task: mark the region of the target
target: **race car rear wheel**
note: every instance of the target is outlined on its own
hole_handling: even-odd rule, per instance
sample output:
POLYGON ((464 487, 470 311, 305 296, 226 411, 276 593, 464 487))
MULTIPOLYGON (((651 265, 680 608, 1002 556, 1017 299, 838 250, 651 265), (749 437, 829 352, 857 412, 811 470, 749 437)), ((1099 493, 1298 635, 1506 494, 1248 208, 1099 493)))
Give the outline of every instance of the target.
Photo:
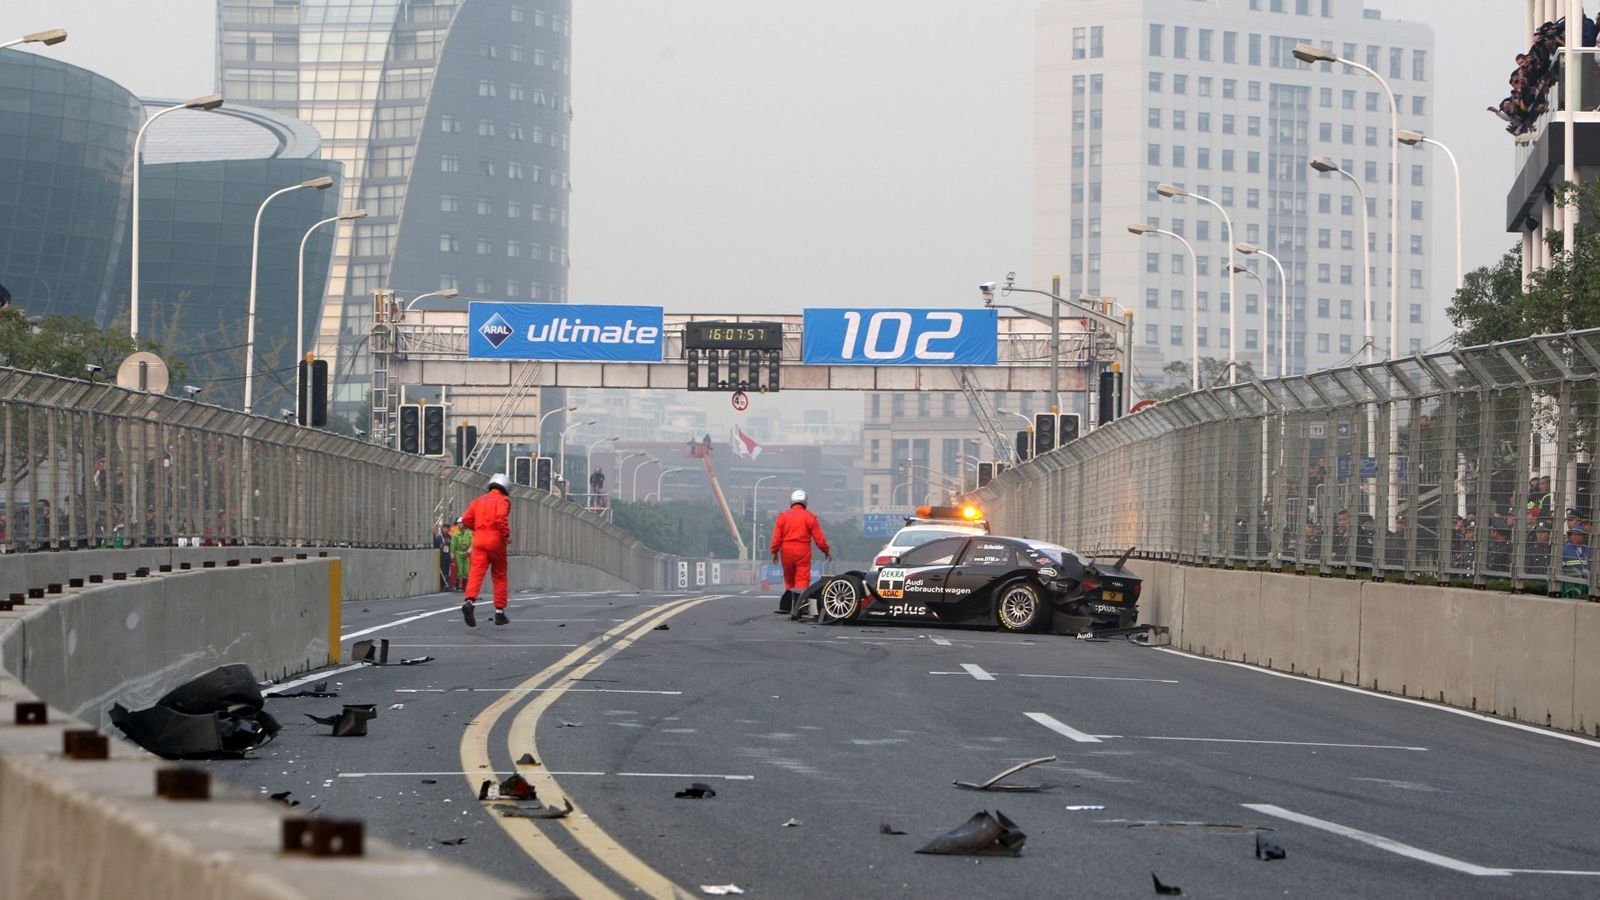
POLYGON ((822 587, 818 599, 820 611, 820 621, 824 623, 852 619, 859 611, 864 593, 864 585, 860 579, 851 575, 845 575, 828 580, 822 587))
POLYGON ((1008 631, 1017 632, 1030 632, 1036 629, 1043 616, 1043 606, 1036 588, 1024 581, 1017 581, 1006 586, 999 593, 995 613, 1001 627, 1008 631))

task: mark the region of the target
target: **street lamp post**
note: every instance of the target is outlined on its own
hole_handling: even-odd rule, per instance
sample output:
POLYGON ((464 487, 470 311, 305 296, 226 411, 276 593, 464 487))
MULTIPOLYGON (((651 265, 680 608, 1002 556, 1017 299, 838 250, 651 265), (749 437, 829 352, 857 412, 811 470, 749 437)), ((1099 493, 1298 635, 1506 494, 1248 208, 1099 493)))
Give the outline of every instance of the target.
POLYGON ((1190 315, 1191 380, 1191 390, 1198 390, 1200 386, 1200 359, 1198 346, 1198 285, 1197 258, 1193 247, 1183 236, 1171 231, 1141 224, 1130 224, 1127 231, 1138 236, 1150 234, 1163 235, 1177 239, 1185 248, 1190 258, 1191 289, 1189 301, 1190 315))
POLYGON ((1241 242, 1235 245, 1239 253, 1246 255, 1259 255, 1271 261, 1277 270, 1280 290, 1280 377, 1288 375, 1290 354, 1290 320, 1288 286, 1284 268, 1276 256, 1252 244, 1241 242))
MULTIPOLYGON (((1189 197, 1214 207, 1223 217, 1227 232, 1228 252, 1228 286, 1229 308, 1228 314, 1229 334, 1228 356, 1229 382, 1234 384, 1237 380, 1237 367, 1236 350, 1238 339, 1236 324, 1236 314, 1237 300, 1234 277, 1235 265, 1234 249, 1235 239, 1231 218, 1226 210, 1218 203, 1210 198, 1181 187, 1163 183, 1157 185, 1157 193, 1166 197, 1189 197)), ((1265 328, 1262 334, 1263 344, 1266 340, 1265 328)), ((1263 375, 1267 368, 1263 365, 1263 375)))
POLYGON ((757 530, 758 526, 758 509, 759 487, 763 482, 777 478, 778 474, 759 477, 753 485, 752 504, 751 514, 752 518, 752 535, 749 553, 749 558, 754 561, 758 542, 757 530))
MULTIPOLYGON (((565 443, 567 435, 578 428, 596 425, 597 421, 592 419, 571 425, 562 431, 558 439, 558 458, 557 469, 564 481, 565 475, 564 463, 565 457, 565 443)), ((574 406, 565 411, 574 411, 578 407, 574 406)))
POLYGON ((688 470, 684 467, 673 467, 675 468, 662 469, 658 474, 657 488, 653 495, 658 503, 662 502, 663 498, 663 482, 666 475, 677 473, 688 470))
POLYGON ((28 43, 38 43, 49 46, 63 42, 67 39, 67 33, 65 29, 57 28, 31 34, 0 44, 0 49, 5 49, 28 43))
MULTIPOLYGON (((369 213, 364 209, 357 209, 347 213, 322 219, 310 227, 303 235, 299 248, 297 272, 296 358, 296 409, 300 410, 301 399, 305 390, 301 379, 299 362, 305 360, 303 324, 304 320, 305 288, 305 254, 307 243, 313 232, 325 225, 342 220, 352 220, 366 217, 369 213)), ((309 416, 309 412, 302 410, 300 415, 309 416)))
POLYGON ((1464 272, 1461 177, 1458 161, 1454 153, 1443 143, 1414 131, 1402 130, 1397 133, 1397 139, 1400 143, 1410 146, 1425 144, 1435 146, 1444 152, 1451 164, 1454 181, 1454 190, 1456 274, 1455 285, 1458 292, 1463 285, 1464 272))
POLYGON ((1366 362, 1374 362, 1375 348, 1373 329, 1373 308, 1371 294, 1373 275, 1370 263, 1370 253, 1369 218, 1366 194, 1359 180, 1351 173, 1345 170, 1326 157, 1316 157, 1309 164, 1315 170, 1322 173, 1336 172, 1346 178, 1356 188, 1360 201, 1362 229, 1361 234, 1361 244, 1363 256, 1364 316, 1364 339, 1366 343, 1366 362))
POLYGON ((639 473, 645 465, 655 464, 659 467, 661 462, 658 457, 651 456, 647 456, 645 461, 635 467, 632 479, 632 488, 629 496, 633 502, 638 502, 638 485, 639 473))
POLYGON ((452 299, 459 296, 459 290, 455 288, 447 288, 417 295, 401 309, 402 315, 410 311, 419 301, 434 297, 442 297, 448 299, 452 299))
MULTIPOLYGON (((140 241, 141 155, 142 140, 148 128, 159 118, 168 113, 183 109, 214 110, 221 107, 224 101, 220 95, 213 94, 192 99, 178 105, 159 110, 144 121, 136 133, 133 151, 131 217, 131 242, 130 246, 131 268, 130 295, 130 338, 137 343, 139 332, 140 241)), ((60 39, 66 39, 63 31, 60 39)))
POLYGON ((1229 266, 1232 273, 1243 273, 1255 279, 1258 283, 1262 292, 1261 307, 1261 312, 1263 328, 1261 334, 1263 361, 1261 376, 1266 378, 1270 373, 1270 355, 1268 347, 1268 331, 1267 326, 1270 319, 1268 308, 1268 288, 1266 283, 1259 274, 1245 266, 1236 263, 1229 266))
POLYGON ((1308 44, 1297 44, 1292 52, 1297 59, 1305 63, 1337 62, 1368 74, 1378 82, 1388 101, 1391 121, 1390 214, 1391 223, 1390 244, 1390 275, 1389 358, 1397 356, 1399 340, 1399 319, 1400 249, 1399 175, 1398 108, 1393 92, 1387 81, 1374 69, 1324 49, 1308 44))
POLYGON ((259 206, 255 217, 252 241, 251 268, 247 317, 247 330, 245 351, 246 357, 243 410, 247 414, 251 412, 253 400, 254 360, 254 343, 258 282, 260 233, 263 214, 272 200, 284 194, 303 189, 325 190, 333 185, 334 181, 330 176, 321 176, 275 191, 267 196, 259 206))

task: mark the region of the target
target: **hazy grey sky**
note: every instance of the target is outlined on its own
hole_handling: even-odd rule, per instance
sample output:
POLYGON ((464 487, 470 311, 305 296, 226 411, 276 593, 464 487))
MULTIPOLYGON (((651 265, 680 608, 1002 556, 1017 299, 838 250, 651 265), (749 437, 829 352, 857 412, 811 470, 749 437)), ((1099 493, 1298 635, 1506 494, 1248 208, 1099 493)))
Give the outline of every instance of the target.
MULTIPOLYGON (((574 299, 661 304, 674 311, 793 311, 810 304, 968 303, 977 284, 1014 269, 1026 278, 1030 259, 1033 15, 1037 0, 813 0, 803 6, 742 0, 578 0, 575 11, 572 278, 574 299)), ((1519 44, 1522 4, 1513 0, 1368 0, 1390 17, 1429 21, 1436 33, 1436 135, 1459 153, 1467 186, 1468 266, 1489 263, 1513 241, 1504 232, 1504 195, 1513 171, 1510 139, 1484 108, 1500 99, 1519 44)), ((118 2, 103 0, 14 0, 0 8, 0 35, 66 26, 70 41, 44 52, 109 76, 143 95, 192 96, 215 87, 213 0, 118 2)), ((1449 198, 1442 164, 1436 185, 1438 284, 1450 283, 1449 198)))

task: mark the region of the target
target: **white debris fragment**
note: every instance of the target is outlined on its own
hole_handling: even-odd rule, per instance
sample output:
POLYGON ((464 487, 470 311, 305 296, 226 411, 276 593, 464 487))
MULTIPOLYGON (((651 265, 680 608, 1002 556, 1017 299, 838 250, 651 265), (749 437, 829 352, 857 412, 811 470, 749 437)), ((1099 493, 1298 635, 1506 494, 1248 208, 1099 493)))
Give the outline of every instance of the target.
POLYGON ((701 885, 701 891, 706 894, 711 895, 725 895, 744 894, 745 892, 735 884, 727 884, 725 885, 701 885))

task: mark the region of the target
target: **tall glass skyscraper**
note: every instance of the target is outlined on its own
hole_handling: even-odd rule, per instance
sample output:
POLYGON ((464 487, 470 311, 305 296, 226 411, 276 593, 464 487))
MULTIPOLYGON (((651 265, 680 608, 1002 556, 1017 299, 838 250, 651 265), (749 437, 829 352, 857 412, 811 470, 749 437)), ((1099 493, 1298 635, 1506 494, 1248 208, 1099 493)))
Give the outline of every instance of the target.
POLYGON ((335 360, 341 374, 336 402, 356 404, 363 400, 369 362, 363 354, 347 359, 370 330, 374 289, 394 289, 401 299, 445 288, 457 288, 463 298, 563 302, 567 294, 571 0, 219 0, 219 83, 227 100, 287 112, 311 124, 323 135, 322 155, 344 164, 343 207, 368 209, 369 218, 340 224, 319 329, 319 353, 335 360))

